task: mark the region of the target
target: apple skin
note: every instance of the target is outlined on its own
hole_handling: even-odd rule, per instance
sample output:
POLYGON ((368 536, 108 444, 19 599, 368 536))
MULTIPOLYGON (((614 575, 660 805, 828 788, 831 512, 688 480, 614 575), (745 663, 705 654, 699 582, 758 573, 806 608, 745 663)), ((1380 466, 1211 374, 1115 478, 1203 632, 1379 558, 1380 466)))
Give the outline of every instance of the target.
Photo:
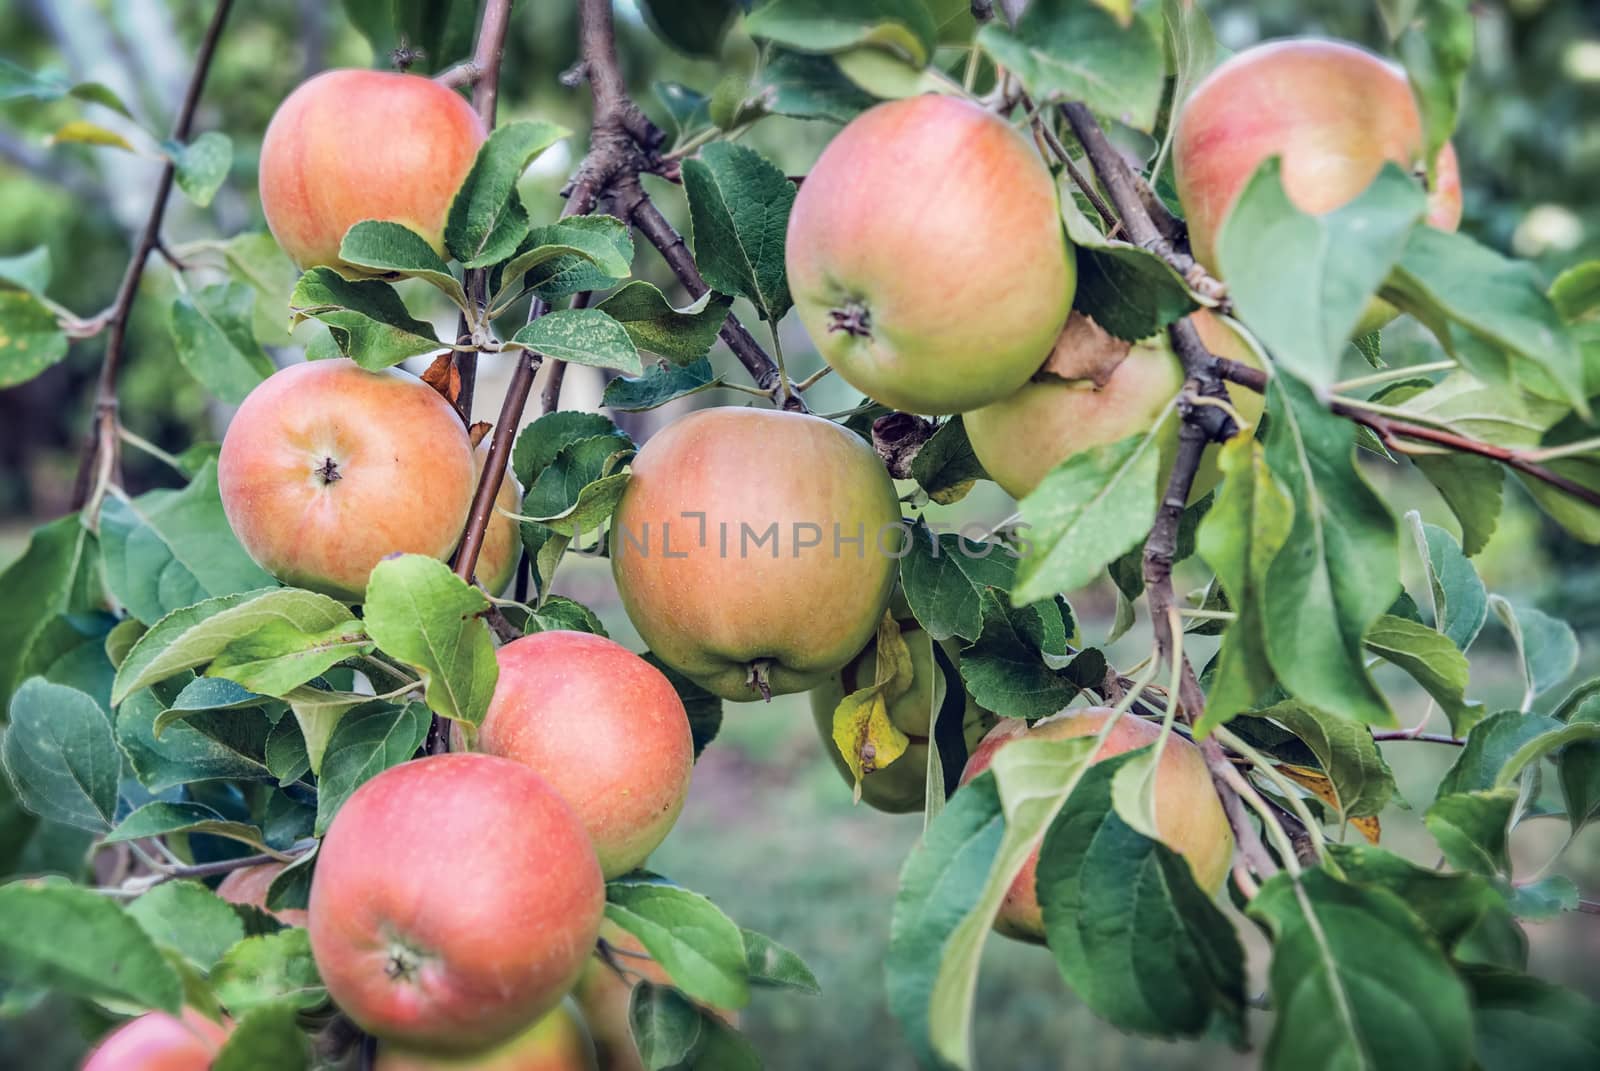
POLYGON ((259 189, 268 226, 284 251, 302 270, 317 266, 344 267, 338 252, 347 229, 369 218, 400 223, 424 237, 440 255, 446 255, 443 233, 451 202, 468 173, 486 136, 483 123, 463 96, 423 76, 367 70, 331 70, 318 75, 296 88, 278 107, 265 133, 260 152, 259 189))
POLYGON ((798 315, 822 356, 846 381, 886 406, 927 415, 963 412, 1003 398, 1021 386, 1045 359, 1066 318, 1076 285, 1076 255, 1064 236, 1054 180, 1033 146, 1007 123, 974 103, 947 96, 926 95, 876 105, 853 120, 831 141, 801 185, 789 219, 786 246, 788 281, 798 315))
MULTIPOLYGON (((1198 887, 1213 895, 1222 887, 1230 868, 1234 849, 1232 832, 1201 754, 1192 742, 1174 732, 1165 745, 1156 777, 1156 819, 1161 841, 1187 859, 1198 887)), ((989 767, 998 749, 1023 736, 1046 739, 1065 739, 1097 734, 1110 713, 1109 708, 1088 708, 1066 711, 1041 720, 1030 729, 1022 719, 1003 719, 973 751, 960 780, 963 786, 989 767)), ((1045 930, 1035 886, 1038 851, 1037 847, 1006 893, 993 927, 998 933, 1024 941, 1044 942, 1045 930)), ((1160 726, 1126 714, 1119 719, 1093 758, 1095 762, 1156 743, 1160 726)))
POLYGON ((217 895, 228 902, 255 907, 273 916, 286 925, 304 927, 309 922, 306 910, 289 908, 270 912, 266 907, 266 897, 272 883, 286 867, 285 863, 269 862, 232 871, 225 876, 215 890, 217 895))
POLYGON ((593 948, 603 911, 604 885, 599 865, 582 823, 547 781, 518 762, 485 754, 451 753, 413 760, 388 769, 360 786, 339 809, 320 848, 309 903, 311 949, 331 998, 351 1019, 373 1036, 405 1047, 440 1053, 480 1051, 504 1042, 555 1007, 575 982, 593 948))
POLYGON ((593 1044, 581 1020, 568 1002, 564 1002, 525 1031, 500 1046, 485 1052, 458 1056, 419 1052, 388 1045, 379 1048, 373 1071, 593 1071, 597 1067, 593 1044))
MULTIPOLYGON (((1318 214, 1332 211, 1358 196, 1390 160, 1408 171, 1423 171, 1423 125, 1403 70, 1351 44, 1315 39, 1292 39, 1258 46, 1236 54, 1205 78, 1183 106, 1175 133, 1174 152, 1177 192, 1187 220, 1194 257, 1214 272, 1218 270, 1215 245, 1232 205, 1261 163, 1272 156, 1282 156, 1282 179, 1288 199, 1303 212, 1318 214)), ((1462 192, 1454 148, 1447 143, 1437 155, 1437 183, 1428 195, 1428 224, 1442 230, 1455 231, 1462 214, 1462 192)))
MULTIPOLYGON (((892 608, 911 654, 914 678, 908 691, 888 704, 889 721, 911 739, 906 751, 894 762, 863 776, 861 800, 878 811, 897 814, 923 811, 926 800, 926 775, 931 714, 944 701, 947 683, 932 650, 933 641, 903 606, 892 608)), ((825 752, 847 786, 853 786, 853 777, 833 738, 833 713, 845 696, 872 683, 876 672, 876 642, 874 638, 846 665, 809 693, 812 712, 825 752)), ((995 716, 976 704, 969 695, 966 700, 962 726, 969 752, 995 723, 995 716)), ((941 644, 953 662, 959 658, 954 643, 941 644)))
POLYGON ((81 1071, 207 1071, 227 1038, 230 1029, 187 1007, 182 1010, 181 1019, 160 1011, 146 1013, 124 1024, 106 1036, 88 1057, 81 1071))
MULTIPOLYGON (((1019 500, 1033 491, 1053 467, 1082 450, 1113 443, 1151 427, 1167 410, 1184 383, 1183 370, 1164 333, 1133 345, 1112 369, 1082 367, 1079 356, 1067 351, 1082 343, 1077 326, 1081 317, 1075 313, 1051 358, 1052 364, 1071 374, 1072 378, 1041 374, 1006 399, 962 416, 974 452, 991 477, 1008 493, 1019 500)), ((1189 318, 1210 351, 1260 369, 1261 363, 1254 350, 1227 325, 1204 309, 1189 318)), ((1264 408, 1264 396, 1240 385, 1228 384, 1229 401, 1244 419, 1254 425, 1264 408)), ((1159 437, 1161 464, 1157 487, 1164 488, 1175 458, 1180 425, 1171 417, 1159 437)), ((1190 492, 1191 502, 1204 496, 1218 481, 1214 448, 1208 447, 1190 492)))
POLYGON ((658 669, 618 643, 604 637, 573 631, 546 631, 520 638, 498 648, 499 678, 477 738, 477 749, 517 761, 539 773, 564 798, 587 828, 607 880, 636 869, 670 832, 685 802, 694 763, 693 741, 685 708, 674 687, 658 669))
POLYGON ((634 459, 630 479, 614 514, 610 543, 613 572, 625 611, 645 642, 661 660, 723 699, 745 702, 763 697, 751 677, 753 664, 765 668, 771 695, 808 690, 847 662, 874 634, 892 591, 903 535, 895 488, 877 455, 858 436, 823 418, 783 411, 721 407, 688 414, 655 434, 634 459), (841 541, 863 535, 863 543, 834 543, 835 525, 841 541), (756 543, 775 524, 773 538, 756 543))
POLYGON ((273 374, 249 394, 226 430, 217 465, 222 504, 231 528, 250 556, 278 580, 350 601, 360 601, 373 566, 392 553, 417 553, 443 559, 461 536, 473 492, 473 450, 455 410, 432 388, 400 369, 370 372, 346 359, 332 359, 291 365, 273 374))
MULTIPOLYGON (((475 579, 489 594, 499 596, 509 588, 515 576, 522 549, 520 523, 497 511, 521 513, 522 489, 508 465, 494 501, 496 511, 488 520, 475 569, 475 579)), ((490 441, 486 438, 474 452, 475 471, 473 482, 474 493, 488 455, 490 441)))

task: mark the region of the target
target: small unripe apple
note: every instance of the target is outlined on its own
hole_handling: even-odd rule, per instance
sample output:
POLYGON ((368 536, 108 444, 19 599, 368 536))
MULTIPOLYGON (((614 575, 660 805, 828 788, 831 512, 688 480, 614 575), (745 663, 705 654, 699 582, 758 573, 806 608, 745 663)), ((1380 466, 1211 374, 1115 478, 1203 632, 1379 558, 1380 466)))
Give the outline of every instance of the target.
POLYGON ((674 687, 657 668, 611 639, 582 632, 546 631, 516 639, 498 649, 499 676, 476 742, 481 751, 519 761, 541 775, 569 804, 588 831, 607 880, 639 867, 672 829, 687 795, 694 760, 693 743, 685 708, 674 687))
POLYGON ((268 226, 287 255, 302 268, 342 265, 338 253, 346 230, 365 219, 397 222, 418 233, 444 256, 443 233, 450 205, 486 136, 481 119, 460 94, 424 76, 368 70, 334 70, 320 74, 298 87, 280 104, 267 129, 260 151, 259 189, 268 226))
MULTIPOLYGON (((1158 440, 1161 462, 1157 488, 1164 488, 1170 475, 1178 442, 1179 425, 1172 403, 1184 385, 1184 371, 1164 332, 1130 346, 1103 331, 1093 320, 1074 311, 1049 360, 1037 376, 1008 398, 962 416, 974 452, 992 478, 1018 500, 1032 492, 1051 469, 1075 454, 1147 431, 1169 413, 1158 440)), ((1203 309, 1190 318, 1209 350, 1259 369, 1259 357, 1231 328, 1203 309)), ((1244 421, 1257 422, 1265 403, 1262 394, 1229 383, 1229 400, 1244 421)), ((1217 483, 1214 450, 1209 447, 1191 490, 1191 500, 1200 498, 1217 483)))
POLYGON ((624 609, 646 643, 661 660, 722 698, 737 701, 808 690, 849 660, 875 632, 889 598, 904 540, 896 491, 880 459, 859 437, 823 418, 783 411, 721 407, 684 416, 652 436, 632 462, 632 475, 614 514, 609 543, 614 575, 624 609))
MULTIPOLYGON (((1155 817, 1161 842, 1187 860, 1198 887, 1215 895, 1226 879, 1233 856, 1233 836, 1203 757, 1191 741, 1175 733, 1167 739, 1155 777, 1155 817)), ((1021 719, 1004 719, 987 735, 969 759, 960 781, 964 785, 989 767, 997 751, 1015 739, 1026 737, 1058 740, 1098 734, 1110 712, 1109 707, 1065 711, 1029 726, 1021 719)), ((1023 940, 1043 942, 1045 930, 1035 882, 1038 854, 1037 848, 1007 891, 995 922, 996 932, 1023 940)), ((1121 716, 1091 761, 1096 762, 1156 743, 1159 726, 1130 715, 1121 716)))
POLYGON ((378 1049, 373 1071, 596 1071, 594 1046, 582 1022, 568 1001, 564 1002, 529 1028, 498 1047, 484 1052, 460 1055, 442 1055, 410 1050, 387 1044, 378 1049))
MULTIPOLYGON (((521 513, 522 493, 519 483, 508 465, 494 500, 495 511, 488 520, 475 569, 475 579, 489 594, 499 596, 507 590, 515 576, 522 549, 520 523, 500 512, 521 513)), ((482 474, 491 442, 486 438, 475 451, 474 489, 482 474)))
POLYGON ((286 863, 270 862, 232 871, 224 877, 215 890, 219 897, 232 903, 254 907, 271 914, 286 925, 304 927, 309 919, 304 909, 287 908, 269 912, 266 906, 266 898, 272 883, 285 868, 286 863))
MULTIPOLYGON (((1427 173, 1423 127, 1407 77, 1401 69, 1353 45, 1328 40, 1294 39, 1261 45, 1236 54, 1205 78, 1182 107, 1176 128, 1173 159, 1178 196, 1186 216, 1193 253, 1202 264, 1217 272, 1216 242, 1232 206, 1259 166, 1271 156, 1282 157, 1281 179, 1289 200, 1303 212, 1319 214, 1337 209, 1360 195, 1388 161, 1420 176, 1427 173)), ((1447 142, 1437 154, 1435 186, 1428 191, 1428 224, 1454 232, 1462 215, 1462 194, 1455 152, 1447 142)), ((1381 327, 1382 315, 1372 312, 1357 334, 1381 327)))
POLYGON ((360 786, 339 809, 322 843, 310 894, 309 929, 312 952, 331 999, 361 1028, 384 1041, 427 1051, 471 1053, 503 1043, 555 1007, 574 984, 594 946, 604 906, 604 881, 592 846, 578 817, 543 778, 520 763, 488 754, 454 753, 413 760, 386 770, 360 786))
POLYGON ((416 553, 443 559, 461 536, 473 492, 472 445, 454 409, 432 388, 398 368, 373 373, 344 358, 298 363, 279 370, 251 391, 228 426, 217 465, 222 504, 231 528, 250 556, 279 581, 359 602, 373 567, 391 553, 416 553))
POLYGON ((828 145, 801 185, 789 219, 786 246, 788 281, 800 319, 822 356, 848 383, 887 406, 916 413, 943 414, 965 411, 1001 399, 1021 386, 1044 360, 1067 315, 1076 285, 1075 255, 1063 232, 1054 180, 1034 147, 1011 125, 975 103, 947 96, 927 95, 879 104, 851 121, 828 145))
MULTIPOLYGON (((913 676, 910 689, 888 703, 888 718, 910 741, 906 751, 892 763, 864 774, 861 785, 861 801, 885 813, 908 813, 922 810, 925 804, 931 714, 942 707, 950 684, 934 655, 932 639, 903 605, 893 609, 911 657, 913 676)), ((859 654, 810 693, 812 712, 825 752, 848 786, 855 784, 852 774, 833 737, 834 712, 845 696, 874 683, 877 667, 877 650, 874 638, 859 654)), ((994 716, 964 693, 963 730, 970 751, 994 723, 994 716)), ((954 661, 956 654, 954 643, 940 644, 954 661)))
POLYGON ((227 1038, 229 1029, 186 1006, 178 1018, 161 1011, 149 1012, 126 1023, 107 1035, 87 1058, 82 1071, 207 1071, 227 1038))

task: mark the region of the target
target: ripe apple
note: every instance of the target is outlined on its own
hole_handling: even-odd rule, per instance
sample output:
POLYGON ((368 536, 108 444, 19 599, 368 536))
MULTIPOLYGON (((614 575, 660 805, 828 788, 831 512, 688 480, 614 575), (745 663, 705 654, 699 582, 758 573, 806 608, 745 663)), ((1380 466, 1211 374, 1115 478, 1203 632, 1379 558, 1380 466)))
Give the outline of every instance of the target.
POLYGON ((1054 180, 1033 146, 1008 123, 974 103, 948 96, 926 95, 880 104, 852 120, 828 145, 800 187, 789 220, 785 250, 789 284, 798 314, 822 356, 847 382, 885 405, 920 414, 964 412, 1002 398, 1019 388, 1044 360, 1067 315, 1076 283, 1075 255, 1063 232, 1054 180))
POLYGON ((593 1044, 582 1022, 568 1002, 564 1002, 525 1031, 498 1047, 484 1052, 464 1055, 442 1055, 409 1050, 387 1044, 379 1047, 373 1071, 594 1071, 596 1064, 593 1044))
MULTIPOLYGON (((908 749, 893 762, 863 775, 861 800, 879 811, 900 814, 924 809, 931 715, 944 704, 948 682, 933 652, 933 641, 898 598, 892 608, 912 659, 913 677, 910 689, 887 704, 890 722, 910 739, 908 749)), ((853 776, 833 738, 834 712, 845 696, 873 683, 877 668, 876 639, 870 641, 852 660, 809 693, 812 712, 825 752, 848 786, 853 784, 853 776)), ((970 751, 994 723, 994 715, 978 706, 970 696, 966 696, 962 727, 970 751)), ((956 656, 953 643, 942 644, 953 661, 956 656)))
POLYGON ((247 396, 226 431, 218 463, 220 494, 229 525, 252 558, 280 581, 359 602, 373 566, 392 553, 418 553, 444 559, 461 536, 473 491, 473 454, 466 432, 453 408, 433 389, 400 369, 370 372, 343 358, 293 364, 274 373, 247 396))
MULTIPOLYGON (((269 862, 232 871, 225 876, 215 890, 219 897, 232 903, 250 906, 266 911, 266 897, 272 883, 285 867, 285 863, 269 862)), ((302 909, 287 908, 268 912, 287 926, 307 926, 307 912, 302 909)))
MULTIPOLYGON (((1176 184, 1195 258, 1217 272, 1216 242, 1233 204, 1261 163, 1274 155, 1282 158, 1282 181, 1289 200, 1304 213, 1327 213, 1356 198, 1374 179, 1387 161, 1425 176, 1423 126, 1406 76, 1402 69, 1350 44, 1316 39, 1293 39, 1261 45, 1236 54, 1202 81, 1181 109, 1174 141, 1176 184)), ((1462 215, 1462 195, 1455 151, 1447 142, 1437 154, 1435 186, 1429 190, 1427 223, 1442 230, 1455 231, 1462 215)), ((1377 329, 1395 312, 1375 302, 1356 334, 1377 329)))
MULTIPOLYGON (((649 958, 641 941, 607 919, 602 924, 599 936, 616 950, 618 962, 638 978, 623 978, 597 956, 591 958, 573 992, 573 998, 580 1009, 593 1039, 602 1071, 647 1071, 640 1059, 630 1026, 629 1007, 632 992, 639 978, 661 985, 673 985, 671 977, 654 959, 649 958)), ((711 1009, 729 1025, 737 1025, 738 1013, 723 1009, 711 1009)))
POLYGON ((879 458, 858 436, 819 416, 723 406, 684 416, 651 437, 632 462, 632 475, 614 514, 609 542, 614 574, 624 609, 646 643, 660 659, 710 691, 733 702, 807 690, 841 667, 873 636, 889 598, 904 537, 896 492, 879 458))
MULTIPOLYGON (((500 595, 508 589, 515 576, 522 549, 520 523, 498 511, 521 512, 522 493, 519 483, 508 465, 494 501, 496 511, 490 518, 486 527, 475 569, 475 580, 491 595, 500 595)), ((489 440, 485 439, 475 451, 474 489, 482 474, 489 450, 489 440)))
MULTIPOLYGON (((1092 319, 1074 311, 1041 373, 1006 399, 962 416, 976 456, 999 485, 1018 500, 1031 492, 1052 468, 1079 452, 1115 442, 1148 429, 1168 411, 1184 383, 1184 372, 1164 333, 1130 346, 1105 332, 1092 319)), ((1224 323, 1203 309, 1190 316, 1201 338, 1214 353, 1260 368, 1255 352, 1224 323)), ((1157 487, 1165 487, 1177 448, 1179 424, 1173 416, 1159 434, 1161 469, 1157 487)), ((1265 398, 1247 388, 1229 384, 1229 401, 1247 422, 1258 422, 1265 398)), ((1191 491, 1191 500, 1201 498, 1217 481, 1213 449, 1208 449, 1191 491)))
POLYGON ((148 1012, 122 1025, 105 1037, 90 1055, 82 1071, 207 1071, 227 1038, 229 1029, 186 1006, 178 1018, 164 1012, 148 1012))
MULTIPOLYGON (((1161 841, 1188 861, 1197 885, 1213 895, 1221 888, 1232 862, 1233 836, 1205 763, 1196 746, 1188 739, 1173 733, 1164 747, 1156 776, 1155 801, 1156 822, 1161 841)), ((960 780, 964 785, 989 767, 996 752, 1011 741, 1026 736, 1047 739, 1063 739, 1098 734, 1110 712, 1109 708, 1091 708, 1065 711, 1039 721, 1030 729, 1022 719, 1005 719, 988 734, 972 754, 960 780)), ((999 933, 1023 940, 1042 942, 1046 933, 1034 882, 1039 852, 1036 848, 1006 894, 993 928, 999 933)), ((1127 714, 1119 719, 1091 761, 1097 762, 1156 742, 1160 726, 1127 714)))
POLYGON ((607 880, 639 867, 673 827, 687 795, 694 759, 692 736, 683 703, 667 678, 655 667, 613 640, 583 632, 547 631, 519 638, 498 648, 499 677, 484 720, 479 727, 477 746, 484 752, 515 760, 535 770, 567 801, 587 829, 607 880))
POLYGON ((470 1052, 501 1044, 555 1007, 575 982, 594 946, 604 905, 604 882, 592 845, 578 817, 543 778, 518 762, 485 754, 453 753, 413 760, 386 770, 360 786, 339 809, 320 848, 309 903, 311 949, 331 999, 360 1027, 384 1041, 427 1051, 470 1052))
POLYGON ((295 89, 279 106, 266 131, 260 151, 259 186, 265 218, 280 247, 303 269, 321 265, 340 267, 339 248, 347 229, 371 218, 399 223, 418 233, 444 256, 443 233, 450 205, 486 136, 482 122, 463 96, 423 76, 367 70, 332 70, 316 76, 295 89))

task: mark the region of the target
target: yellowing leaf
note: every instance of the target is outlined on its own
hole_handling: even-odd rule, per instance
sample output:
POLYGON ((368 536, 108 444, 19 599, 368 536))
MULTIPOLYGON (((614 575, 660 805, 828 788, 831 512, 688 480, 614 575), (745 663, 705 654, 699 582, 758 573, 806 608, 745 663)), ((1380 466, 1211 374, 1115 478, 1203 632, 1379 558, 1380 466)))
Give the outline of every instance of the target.
MULTIPOLYGON (((1330 807, 1343 814, 1336 788, 1325 773, 1315 768, 1286 764, 1278 764, 1278 771, 1308 790, 1330 807)), ((1347 819, 1371 844, 1379 843, 1381 831, 1379 819, 1374 816, 1347 819)))
POLYGON ((113 147, 132 152, 138 151, 123 136, 113 131, 86 120, 78 119, 67 122, 50 137, 51 143, 75 143, 113 147))
POLYGON ((1121 26, 1126 27, 1131 24, 1133 16, 1133 0, 1091 0, 1095 5, 1103 9, 1115 17, 1121 26))
POLYGON ((834 710, 832 737, 853 776, 855 801, 860 802, 862 777, 895 762, 909 747, 909 738, 891 722, 888 712, 888 701, 903 694, 912 687, 914 672, 909 649, 892 614, 886 612, 878 630, 876 644, 876 663, 873 683, 846 696, 834 710))
POLYGON ((1378 845, 1381 835, 1381 826, 1378 817, 1374 816, 1352 818, 1349 823, 1360 832, 1369 843, 1378 845))
POLYGON ((910 650, 892 613, 886 612, 879 626, 877 636, 875 684, 881 687, 886 700, 892 700, 902 695, 911 688, 914 680, 914 670, 910 650))

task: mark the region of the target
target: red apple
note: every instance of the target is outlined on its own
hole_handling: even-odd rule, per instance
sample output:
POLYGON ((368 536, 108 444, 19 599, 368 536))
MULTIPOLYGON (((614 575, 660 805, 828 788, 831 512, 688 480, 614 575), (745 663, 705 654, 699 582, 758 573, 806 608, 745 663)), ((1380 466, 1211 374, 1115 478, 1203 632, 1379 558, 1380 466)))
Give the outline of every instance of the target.
POLYGON ((87 1058, 82 1071, 207 1071, 227 1038, 229 1029, 190 1008, 183 1008, 181 1018, 159 1011, 146 1013, 122 1025, 105 1037, 87 1058))
POLYGON ((473 490, 473 454, 466 432, 453 408, 432 388, 397 368, 371 373, 345 359, 298 363, 277 371, 248 395, 227 429, 217 466, 222 505, 235 535, 254 560, 280 581, 359 602, 373 567, 386 556, 403 552, 446 558, 462 533, 473 490))
MULTIPOLYGON (((1165 744, 1156 775, 1155 802, 1156 824, 1162 842, 1187 859, 1198 886, 1214 894, 1225 881, 1233 856, 1233 836, 1204 760, 1194 743, 1174 733, 1165 744)), ((1028 736, 1045 739, 1063 739, 1098 734, 1111 710, 1107 707, 1065 711, 1040 721, 1030 729, 1022 719, 1004 719, 986 737, 970 757, 960 781, 964 785, 988 768, 998 750, 1013 740, 1028 736)), ((1037 848, 1008 890, 994 924, 996 931, 1021 940, 1044 941, 1045 930, 1034 881, 1039 856, 1037 848)), ((1126 714, 1118 720, 1091 761, 1095 762, 1155 743, 1160 731, 1157 725, 1126 714)))
POLYGON ((760 409, 725 407, 693 412, 656 433, 633 460, 631 476, 613 517, 609 543, 614 575, 624 608, 643 639, 661 660, 726 700, 743 701, 810 689, 852 658, 875 632, 890 596, 903 537, 896 491, 879 458, 858 436, 820 417, 760 409))
MULTIPOLYGON (((216 893, 223 899, 233 903, 252 906, 267 912, 266 897, 272 883, 285 867, 285 863, 271 862, 232 871, 217 886, 216 893)), ((302 909, 287 908, 269 913, 287 926, 307 926, 307 912, 302 909)))
POLYGON ((358 222, 372 219, 398 222, 423 236, 443 256, 443 233, 451 201, 471 167, 486 134, 481 121, 462 95, 422 76, 368 70, 332 70, 308 80, 281 103, 268 126, 260 151, 259 188, 267 223, 281 247, 301 268, 342 265, 337 252, 347 230, 358 222))
POLYGON ((674 687, 658 669, 611 639, 580 632, 550 631, 526 636, 498 648, 499 677, 476 743, 481 750, 521 762, 542 775, 568 803, 587 828, 606 878, 614 878, 638 867, 671 830, 685 801, 694 761, 692 737, 685 709, 674 687))
POLYGON ((1044 361, 1067 316, 1076 283, 1075 256, 1063 233, 1054 179, 1033 146, 1013 126, 973 102, 946 96, 926 95, 880 104, 852 120, 830 143, 802 183, 789 219, 786 244, 788 280, 799 317, 822 356, 848 383, 885 405, 917 413, 942 414, 968 410, 999 400, 1019 388, 1044 361))
POLYGON ((356 1024, 379 1038, 405 1047, 444 1052, 471 1052, 501 1044, 555 1007, 575 982, 594 946, 604 905, 604 883, 592 845, 578 817, 545 780, 520 763, 490 755, 453 753, 414 760, 388 769, 360 786, 339 809, 320 848, 309 903, 311 949, 331 998, 356 1024))
POLYGON ((500 1046, 486 1052, 462 1055, 440 1055, 408 1050, 387 1044, 379 1048, 373 1071, 593 1071, 596 1067, 594 1046, 583 1024, 569 1004, 564 1002, 525 1031, 500 1046))

